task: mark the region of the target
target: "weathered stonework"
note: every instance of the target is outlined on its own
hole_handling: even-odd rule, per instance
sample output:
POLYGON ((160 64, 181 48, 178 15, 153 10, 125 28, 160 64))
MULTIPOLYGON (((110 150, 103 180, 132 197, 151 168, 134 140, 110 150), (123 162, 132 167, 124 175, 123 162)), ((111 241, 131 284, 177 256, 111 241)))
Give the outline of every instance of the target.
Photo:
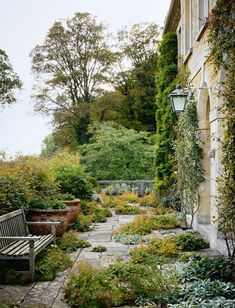
POLYGON ((221 172, 221 152, 219 140, 223 139, 223 130, 222 121, 223 117, 219 110, 222 102, 217 96, 217 92, 223 77, 222 72, 216 72, 211 60, 209 47, 207 39, 208 37, 208 29, 205 16, 208 16, 217 0, 207 0, 203 1, 197 0, 184 0, 178 1, 172 0, 171 5, 165 25, 164 33, 171 31, 176 32, 178 37, 179 54, 189 69, 190 73, 190 80, 196 92, 198 116, 199 120, 199 132, 203 142, 202 146, 203 150, 203 165, 205 172, 205 182, 201 185, 200 190, 201 197, 200 206, 194 225, 195 229, 200 231, 210 242, 211 247, 219 250, 223 253, 226 253, 226 247, 217 229, 216 219, 217 217, 216 200, 217 188, 217 180, 221 172), (177 11, 181 13, 179 18, 177 11), (201 16, 204 16, 202 20, 201 16))

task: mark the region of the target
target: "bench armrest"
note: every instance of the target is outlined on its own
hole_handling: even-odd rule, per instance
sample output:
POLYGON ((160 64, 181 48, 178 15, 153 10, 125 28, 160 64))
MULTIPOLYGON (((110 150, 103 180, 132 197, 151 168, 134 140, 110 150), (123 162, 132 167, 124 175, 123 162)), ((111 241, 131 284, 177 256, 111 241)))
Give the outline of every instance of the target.
POLYGON ((26 224, 29 225, 58 225, 61 223, 59 222, 30 222, 26 221, 26 224))
POLYGON ((17 241, 21 241, 19 240, 26 241, 36 241, 40 239, 42 237, 38 236, 29 237, 25 236, 26 237, 22 236, 0 236, 0 240, 4 240, 17 241))

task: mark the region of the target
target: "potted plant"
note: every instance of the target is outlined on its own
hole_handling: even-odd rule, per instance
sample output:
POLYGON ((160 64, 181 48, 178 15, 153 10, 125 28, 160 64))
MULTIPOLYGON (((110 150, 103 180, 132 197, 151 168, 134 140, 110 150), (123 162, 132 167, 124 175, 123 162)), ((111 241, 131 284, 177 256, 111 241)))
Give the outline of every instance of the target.
MULTIPOLYGON (((56 201, 43 200, 37 199, 32 199, 29 205, 27 216, 28 221, 59 221, 60 223, 56 229, 56 236, 58 237, 62 236, 67 229, 68 223, 68 215, 69 209, 64 203, 56 201)), ((31 233, 40 235, 45 234, 50 234, 50 225, 30 225, 29 228, 31 233)))
POLYGON ((79 215, 80 211, 80 199, 76 198, 71 194, 57 194, 56 196, 55 194, 55 199, 60 202, 61 202, 67 206, 68 206, 69 210, 68 215, 68 227, 69 227, 76 222, 77 216, 79 215))

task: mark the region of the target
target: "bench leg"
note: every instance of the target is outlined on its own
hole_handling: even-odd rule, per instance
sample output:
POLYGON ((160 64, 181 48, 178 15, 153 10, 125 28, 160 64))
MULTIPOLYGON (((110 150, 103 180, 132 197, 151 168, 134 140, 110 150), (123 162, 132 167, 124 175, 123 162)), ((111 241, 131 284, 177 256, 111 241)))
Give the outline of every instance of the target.
POLYGON ((34 241, 30 241, 29 244, 29 261, 30 277, 31 281, 34 281, 35 279, 35 264, 34 247, 34 241))
POLYGON ((51 225, 51 232, 53 235, 53 240, 55 246, 56 244, 56 226, 55 225, 51 225))

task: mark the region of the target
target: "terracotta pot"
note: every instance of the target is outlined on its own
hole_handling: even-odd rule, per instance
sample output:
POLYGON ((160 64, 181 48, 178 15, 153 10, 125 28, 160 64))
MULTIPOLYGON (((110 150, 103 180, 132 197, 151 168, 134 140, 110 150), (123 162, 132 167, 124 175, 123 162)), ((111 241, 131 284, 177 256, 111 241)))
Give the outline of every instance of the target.
POLYGON ((69 209, 67 219, 68 217, 68 226, 70 226, 75 223, 78 215, 79 215, 80 211, 80 199, 76 199, 72 200, 65 200, 59 201, 65 204, 69 209))
MULTIPOLYGON (((68 216, 69 208, 61 209, 49 209, 51 208, 45 209, 33 208, 28 210, 27 219, 29 221, 35 222, 38 221, 46 222, 47 221, 59 221, 60 223, 56 228, 56 236, 58 237, 62 236, 65 231, 67 230, 68 222, 68 216)), ((49 225, 29 225, 29 231, 33 234, 39 235, 50 234, 51 232, 51 226, 49 225)))

